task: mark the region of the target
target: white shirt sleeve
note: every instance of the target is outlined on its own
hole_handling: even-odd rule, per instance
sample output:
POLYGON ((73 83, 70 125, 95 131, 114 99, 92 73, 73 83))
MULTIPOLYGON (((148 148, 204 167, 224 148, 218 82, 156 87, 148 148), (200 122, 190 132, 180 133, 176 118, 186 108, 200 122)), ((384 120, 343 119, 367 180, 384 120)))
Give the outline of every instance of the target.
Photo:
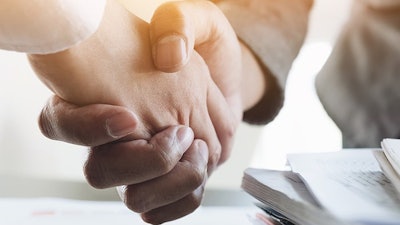
POLYGON ((106 2, 106 0, 0 0, 0 49, 36 54, 45 54, 52 53, 67 49, 92 35, 97 29, 102 19, 106 2))

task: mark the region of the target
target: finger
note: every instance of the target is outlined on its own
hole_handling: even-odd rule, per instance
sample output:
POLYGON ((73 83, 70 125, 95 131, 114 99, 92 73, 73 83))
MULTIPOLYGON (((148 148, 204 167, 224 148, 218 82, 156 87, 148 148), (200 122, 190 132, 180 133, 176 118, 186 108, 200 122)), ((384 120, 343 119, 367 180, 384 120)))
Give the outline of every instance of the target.
POLYGON ((207 177, 207 168, 208 154, 207 145, 202 141, 196 140, 187 151, 173 169, 173 170, 163 176, 141 183, 127 186, 123 195, 125 204, 132 210, 140 213, 145 212, 171 204, 183 198, 191 193, 204 183, 207 177))
POLYGON ((240 121, 240 119, 233 113, 221 94, 219 89, 214 85, 216 84, 211 83, 208 96, 207 102, 208 112, 210 116, 212 123, 213 124, 222 148, 221 147, 221 152, 210 152, 209 161, 209 174, 218 166, 227 160, 231 152, 233 146, 233 142, 236 129, 240 121))
POLYGON ((87 180, 93 187, 100 188, 104 188, 122 185, 137 184, 166 174, 172 170, 192 143, 194 134, 190 128, 182 126, 172 126, 158 133, 149 141, 141 140, 113 143, 100 146, 91 149, 85 167, 85 175, 87 180))
POLYGON ((39 120, 39 126, 42 133, 47 137, 51 139, 62 141, 74 144, 89 146, 95 146, 111 142, 134 132, 138 122, 137 117, 130 111, 123 107, 101 104, 96 104, 80 107, 71 104, 63 100, 56 96, 53 96, 47 103, 40 115, 39 120))
POLYGON ((178 201, 166 206, 161 207, 141 214, 143 220, 148 223, 153 224, 159 224, 177 219, 187 215, 194 211, 200 206, 204 191, 205 181, 204 184, 196 189, 196 190, 178 201))
POLYGON ((240 61, 241 49, 233 29, 221 11, 212 3, 208 1, 181 1, 177 2, 168 2, 160 6, 155 12, 151 21, 150 28, 150 34, 153 51, 154 64, 159 69, 165 72, 172 72, 179 71, 188 61, 188 59, 192 54, 195 48, 205 60, 210 69, 213 79, 220 88, 225 97, 228 97, 239 88, 239 83, 236 85, 225 85, 232 79, 226 79, 226 75, 239 74, 241 67, 240 61), (228 56, 235 56, 228 60, 222 60, 228 56))

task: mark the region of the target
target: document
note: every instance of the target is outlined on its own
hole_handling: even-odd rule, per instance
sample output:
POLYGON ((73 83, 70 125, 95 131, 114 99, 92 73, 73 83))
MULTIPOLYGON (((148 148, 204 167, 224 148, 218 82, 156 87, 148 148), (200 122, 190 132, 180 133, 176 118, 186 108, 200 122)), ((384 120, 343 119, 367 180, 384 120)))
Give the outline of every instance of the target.
POLYGON ((329 153, 301 154, 288 155, 288 161, 293 171, 299 175, 315 198, 323 208, 342 220, 363 224, 374 224, 378 225, 391 224, 400 224, 400 202, 396 190, 391 182, 385 175, 381 169, 374 155, 374 151, 381 151, 379 150, 344 150, 339 152, 329 153))
POLYGON ((283 217, 292 224, 301 225, 348 225, 344 221, 340 221, 328 212, 322 209, 314 198, 310 193, 301 179, 294 173, 290 171, 279 171, 251 168, 245 170, 242 184, 242 188, 251 195, 264 204, 262 208, 277 218, 283 217))
POLYGON ((382 146, 383 151, 375 151, 375 156, 381 167, 386 176, 390 179, 396 189, 399 196, 400 196, 400 140, 398 139, 384 139, 381 144, 382 146))
POLYGON ((244 173, 242 184, 243 189, 262 203, 261 207, 274 216, 288 222, 281 224, 312 225, 400 225, 400 199, 396 189, 391 181, 382 170, 380 165, 375 157, 376 153, 383 154, 382 150, 365 149, 361 150, 343 150, 338 152, 297 154, 288 155, 288 163, 291 169, 287 171, 278 171, 262 169, 248 168, 244 173))

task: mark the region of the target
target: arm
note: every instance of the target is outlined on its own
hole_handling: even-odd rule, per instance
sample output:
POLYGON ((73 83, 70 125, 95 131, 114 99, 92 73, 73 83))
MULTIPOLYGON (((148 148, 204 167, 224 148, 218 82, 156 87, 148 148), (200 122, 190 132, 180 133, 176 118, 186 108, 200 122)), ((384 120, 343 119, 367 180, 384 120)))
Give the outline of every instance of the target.
POLYGON ((95 32, 100 23, 103 13, 105 4, 105 0, 89 0, 85 1, 65 0, 34 0, 30 1, 20 0, 0 0, 0 48, 4 49, 29 53, 45 54, 60 51, 72 46, 86 39, 95 32))
MULTIPOLYGON (((253 106, 244 113, 244 120, 251 123, 264 124, 272 120, 277 114, 283 103, 283 94, 287 76, 291 67, 293 61, 296 57, 303 43, 306 34, 308 21, 308 16, 313 0, 282 1, 254 0, 235 0, 213 0, 221 9, 229 20, 240 40, 244 43, 247 50, 251 52, 253 56, 249 55, 248 62, 244 57, 244 67, 250 62, 259 64, 259 69, 263 72, 265 85, 265 89, 263 96, 257 104, 253 106)), ((245 69, 242 75, 247 76, 245 69)), ((245 90, 252 87, 248 85, 245 90)))
MULTIPOLYGON (((212 81, 206 64, 197 54, 193 55, 186 66, 179 72, 166 74, 156 70, 153 65, 149 42, 148 24, 134 16, 114 1, 109 1, 106 10, 103 22, 97 32, 88 39, 69 49, 55 54, 43 55, 30 55, 31 62, 39 76, 57 95, 70 102, 81 106, 99 103, 123 106, 133 111, 137 116, 136 129, 128 136, 115 142, 92 148, 86 166, 87 179, 93 186, 102 188, 122 185, 121 195, 127 205, 136 212, 140 212, 147 221, 161 222, 177 218, 191 212, 199 205, 207 176, 218 164, 221 153, 218 131, 231 138, 234 128, 232 116, 221 93, 212 81), (168 145, 152 142, 152 137, 170 126, 179 124, 190 126, 194 132, 194 138, 205 140, 207 145, 198 140, 185 147, 185 154, 181 151, 176 154, 169 154, 168 145), (156 155, 157 158, 146 157, 150 154, 156 155), (149 148, 140 148, 147 143, 149 148), (162 163, 170 160, 174 163, 162 163), (138 142, 133 140, 144 139, 138 142), (176 187, 181 188, 177 192, 176 187)), ((174 139, 175 135, 163 141, 182 142, 182 139, 174 139)))
MULTIPOLYGON (((215 0, 214 2, 223 12, 233 27, 240 41, 240 47, 238 52, 236 35, 230 30, 222 29, 217 24, 224 24, 223 18, 217 18, 220 22, 215 22, 215 17, 211 12, 200 24, 194 15, 190 15, 191 11, 185 9, 185 1, 178 4, 167 3, 158 9, 161 13, 152 20, 152 41, 155 65, 160 69, 167 72, 179 70, 180 66, 185 65, 193 50, 198 51, 208 65, 214 81, 222 91, 228 102, 240 116, 244 113, 243 120, 255 124, 266 124, 275 117, 283 103, 283 94, 287 76, 291 66, 301 47, 306 34, 309 11, 312 5, 312 0, 282 1, 254 0, 215 0), (170 57, 159 58, 156 46, 163 38, 179 34, 181 38, 185 42, 183 51, 181 46, 168 48, 170 57), (233 102, 228 99, 235 95, 233 102), (242 71, 234 76, 234 71, 242 71), (238 108, 235 102, 240 102, 238 108), (194 31, 193 27, 199 28, 194 31), (240 101, 236 99, 239 95, 240 101), (160 19, 160 15, 165 17, 160 19), (175 52, 172 56, 170 52, 175 52)), ((198 5, 204 5, 204 1, 198 5)))
POLYGON ((224 106, 225 102, 221 94, 212 82, 209 76, 208 69, 199 57, 194 57, 189 66, 185 67, 178 73, 167 75, 155 70, 151 57, 148 39, 148 24, 133 15, 115 1, 108 1, 104 19, 98 31, 87 40, 67 50, 55 54, 43 55, 30 55, 30 60, 39 77, 52 91, 65 100, 80 105, 100 103, 124 106, 135 112, 139 119, 138 128, 141 132, 131 138, 148 138, 157 132, 163 130, 166 126, 178 124, 189 125, 195 130, 196 138, 204 139, 215 154, 211 157, 219 158, 220 145, 215 133, 214 122, 222 129, 226 129, 232 136, 231 113, 224 106), (208 111, 216 113, 210 113, 211 117, 208 116, 208 111))
MULTIPOLYGON (((240 43, 228 21, 216 7, 207 1, 183 1, 164 4, 158 8, 151 22, 150 36, 153 48, 153 59, 156 66, 163 71, 170 72, 176 71, 186 64, 195 50, 201 55, 209 67, 213 80, 219 87, 232 110, 237 114, 236 118, 241 119, 244 111, 244 120, 253 123, 267 123, 276 115, 283 101, 283 89, 289 69, 301 46, 306 32, 307 16, 311 5, 311 1, 298 1, 294 4, 281 1, 257 1, 250 3, 246 1, 218 1, 220 8, 226 11, 225 13, 231 17, 231 22, 239 35, 240 43), (197 10, 189 10, 194 2, 197 10), (290 16, 284 16, 282 12, 286 12, 290 16), (272 67, 274 74, 266 65, 272 67), (197 20, 200 16, 203 20, 197 20), (166 49, 158 46, 167 47, 166 49)), ((229 149, 223 149, 221 159, 222 163, 229 156, 229 149)))

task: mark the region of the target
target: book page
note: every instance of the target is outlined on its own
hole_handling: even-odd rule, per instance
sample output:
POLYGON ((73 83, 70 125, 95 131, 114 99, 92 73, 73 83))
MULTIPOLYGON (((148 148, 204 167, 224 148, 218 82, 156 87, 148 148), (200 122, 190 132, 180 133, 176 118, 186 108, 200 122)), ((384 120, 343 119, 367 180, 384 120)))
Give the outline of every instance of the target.
POLYGON ((400 177, 394 169, 383 151, 374 151, 374 155, 376 159, 380 165, 381 168, 384 173, 391 182, 396 189, 397 191, 398 196, 400 196, 400 177))
POLYGON ((400 175, 400 139, 384 139, 381 144, 384 152, 387 158, 391 165, 398 175, 399 177, 400 175))
POLYGON ((299 173, 309 189, 322 206, 335 215, 347 221, 358 222, 370 224, 399 224, 400 218, 400 201, 392 184, 383 173, 373 154, 373 150, 345 150, 337 152, 329 153, 293 154, 288 156, 288 161, 294 172, 299 173))
POLYGON ((248 168, 245 172, 242 183, 242 188, 261 202, 267 206, 263 209, 273 209, 273 214, 277 213, 287 218, 287 220, 294 224, 303 225, 348 225, 342 221, 338 220, 329 213, 321 209, 318 204, 311 195, 301 179, 297 175, 290 171, 280 171, 261 169, 248 168))
MULTIPOLYGON (((249 180, 249 178, 256 179, 258 184, 263 186, 271 190, 275 190, 280 192, 284 194, 289 198, 294 200, 305 204, 309 204, 319 208, 319 205, 311 195, 301 179, 295 174, 290 171, 278 171, 274 170, 262 169, 249 168, 245 170, 244 182, 249 180)), ((248 182, 242 183, 244 186, 248 182)))

